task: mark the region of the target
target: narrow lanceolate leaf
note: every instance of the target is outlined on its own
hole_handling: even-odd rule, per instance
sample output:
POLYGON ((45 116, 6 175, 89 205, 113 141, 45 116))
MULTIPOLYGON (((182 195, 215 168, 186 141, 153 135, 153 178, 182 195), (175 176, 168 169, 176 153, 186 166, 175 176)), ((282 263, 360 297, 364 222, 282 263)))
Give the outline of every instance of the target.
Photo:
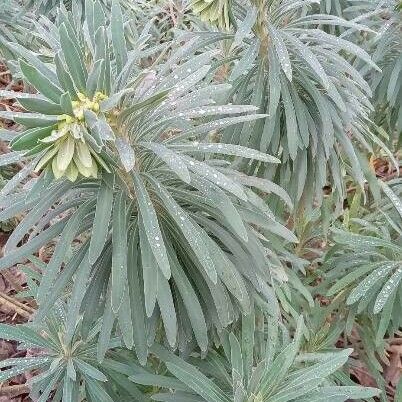
POLYGON ((239 183, 233 180, 213 167, 189 157, 183 155, 183 159, 187 165, 188 169, 212 182, 223 189, 233 194, 237 197, 245 201, 247 200, 247 196, 246 196, 242 187, 239 183))
POLYGON ((111 22, 111 28, 113 47, 116 57, 116 63, 117 73, 119 74, 123 68, 127 61, 127 52, 123 21, 122 11, 117 1, 113 1, 112 9, 111 22))
POLYGON ((117 149, 119 156, 124 168, 127 172, 131 171, 134 168, 135 164, 135 154, 133 149, 126 139, 119 137, 115 139, 115 145, 117 149))
POLYGON ((271 163, 280 163, 279 159, 275 157, 256 150, 238 145, 216 143, 212 144, 204 143, 194 142, 191 144, 183 144, 173 145, 169 147, 179 151, 186 152, 192 152, 215 153, 220 154, 237 156, 271 163))
POLYGON ((67 224, 63 230, 61 237, 56 246, 51 259, 50 260, 39 287, 38 296, 38 300, 44 300, 51 290, 51 287, 58 274, 60 267, 64 260, 73 240, 75 237, 85 216, 90 210, 93 204, 90 200, 78 208, 69 219, 67 224))
POLYGON ((237 388, 239 382, 243 387, 244 374, 243 367, 243 359, 242 352, 239 341, 233 333, 229 333, 229 340, 231 352, 231 358, 232 374, 234 385, 237 388))
POLYGON ((15 151, 16 152, 11 152, 0 155, 0 167, 3 166, 9 165, 20 161, 23 157, 23 152, 15 151))
POLYGON ((0 337, 5 340, 12 340, 25 343, 26 344, 48 349, 52 347, 52 344, 43 337, 39 335, 32 329, 24 325, 19 325, 15 326, 3 324, 0 324, 0 337))
POLYGON ((27 81, 41 93, 49 99, 59 105, 61 94, 62 96, 63 92, 60 88, 55 85, 44 75, 41 72, 31 65, 20 59, 20 67, 23 74, 27 81))
POLYGON ((129 289, 127 287, 123 295, 122 304, 125 308, 119 308, 117 315, 118 322, 122 338, 126 347, 131 350, 133 348, 134 340, 134 325, 132 320, 131 307, 131 301, 129 293, 129 289))
POLYGON ((97 401, 108 402, 114 402, 114 401, 109 395, 104 388, 100 385, 98 381, 95 380, 88 376, 86 376, 85 379, 86 388, 91 398, 91 400, 97 401))
POLYGON ((133 172, 132 175, 136 193, 139 210, 141 215, 144 227, 145 233, 147 237, 149 245, 161 271, 167 280, 170 278, 170 268, 166 250, 159 224, 156 212, 149 194, 145 187, 142 179, 137 172, 133 172))
POLYGON ((194 334, 198 344, 202 351, 206 351, 208 346, 208 339, 207 328, 204 315, 197 296, 189 280, 181 267, 174 250, 170 246, 169 253, 173 279, 179 291, 190 320, 194 334))
POLYGON ((98 192, 94 222, 90 244, 89 253, 89 260, 91 264, 94 264, 101 253, 106 242, 109 229, 109 224, 112 210, 113 200, 113 187, 114 177, 110 174, 106 174, 98 192))
MULTIPOLYGON (((88 254, 86 251, 85 255, 78 268, 75 277, 73 290, 69 298, 68 303, 68 309, 66 325, 67 330, 66 331, 65 342, 67 343, 71 342, 75 332, 75 327, 80 310, 81 306, 87 287, 91 269, 88 258, 88 254)), ((84 245, 85 249, 87 250, 87 245, 84 245)))
POLYGON ((11 358, 5 359, 1 361, 0 362, 0 368, 2 368, 14 366, 23 366, 24 364, 28 365, 35 364, 44 364, 49 363, 53 360, 51 357, 47 356, 39 356, 35 357, 11 358))
POLYGON ((127 282, 127 235, 126 212, 124 193, 122 191, 116 195, 113 208, 112 231, 112 244, 113 248, 112 259, 112 307, 113 311, 117 312, 121 305, 127 282))
POLYGON ((161 274, 157 264, 156 260, 148 243, 149 243, 145 231, 143 221, 140 215, 139 228, 140 249, 141 255, 142 275, 144 288, 143 292, 144 296, 144 304, 147 317, 151 317, 155 308, 157 298, 158 284, 161 274))
POLYGON ((270 34, 278 57, 280 62, 281 67, 289 81, 292 81, 292 68, 289 54, 286 45, 283 40, 279 32, 269 23, 270 29, 270 34))
POLYGON ((142 142, 140 145, 152 151, 162 160, 168 165, 173 172, 177 174, 177 176, 185 182, 190 184, 190 174, 185 163, 179 155, 168 148, 162 145, 157 143, 153 143, 149 142, 149 143, 142 142))
POLYGON ((103 373, 93 366, 85 362, 84 360, 80 359, 74 359, 74 362, 79 370, 84 374, 93 378, 96 380, 104 382, 108 381, 107 380, 107 378, 103 373))
POLYGON ((164 325, 166 336, 170 346, 174 347, 176 343, 177 333, 177 320, 174 302, 173 303, 173 298, 169 283, 169 281, 162 277, 158 280, 157 298, 159 307, 161 314, 162 320, 164 325))
POLYGON ((222 190, 217 186, 207 180, 202 179, 197 177, 193 177, 192 183, 199 191, 205 195, 214 207, 219 209, 225 218, 226 218, 227 222, 242 239, 247 242, 248 238, 247 232, 242 219, 240 215, 229 196, 222 190))
POLYGON ((398 287, 402 279, 402 264, 391 276, 386 282, 378 295, 374 305, 374 309, 373 310, 375 314, 381 311, 388 300, 393 293, 398 287))
POLYGON ((133 341, 138 360, 143 365, 145 365, 147 361, 148 351, 146 340, 144 302, 143 289, 141 289, 139 275, 140 264, 137 247, 138 241, 138 234, 135 233, 131 235, 128 245, 128 287, 130 299, 131 315, 133 326, 133 341))
POLYGON ((70 39, 69 34, 64 23, 59 28, 60 39, 60 43, 62 48, 65 61, 71 74, 71 78, 76 86, 80 91, 84 92, 86 88, 87 72, 83 63, 80 56, 79 52, 71 38, 70 39))
POLYGON ((324 386, 319 388, 319 390, 309 393, 308 396, 299 398, 296 400, 299 402, 321 402, 324 400, 330 402, 340 402, 352 400, 361 400, 361 398, 370 398, 381 395, 381 391, 379 389, 366 387, 354 386, 324 386))
POLYGON ((313 52, 296 37, 292 35, 284 33, 288 41, 290 41, 300 55, 304 60, 307 63, 311 66, 313 70, 319 77, 325 89, 328 89, 330 85, 329 79, 324 69, 318 59, 313 52))
POLYGON ((382 281, 387 274, 393 269, 399 265, 395 262, 384 262, 383 266, 377 269, 369 275, 362 281, 359 284, 356 288, 352 291, 347 300, 347 304, 350 305, 356 302, 362 298, 378 281, 382 281))
POLYGON ((207 377, 194 367, 188 364, 182 367, 173 363, 166 363, 168 370, 177 377, 181 381, 196 392, 199 395, 209 402, 230 402, 231 400, 213 381, 207 378, 207 377))
POLYGON ((384 181, 380 180, 379 181, 380 185, 382 188, 384 192, 390 200, 401 217, 402 219, 402 201, 399 196, 397 196, 390 186, 385 183, 384 181))
POLYGON ((233 114, 250 113, 255 112, 259 109, 255 106, 251 105, 225 105, 221 106, 202 106, 186 110, 186 111, 178 113, 178 117, 193 118, 210 116, 219 115, 228 115, 233 114))
POLYGON ((197 228, 188 215, 167 191, 163 188, 161 184, 155 180, 152 180, 158 196, 162 202, 164 207, 173 219, 185 238, 209 277, 216 285, 217 281, 217 273, 214 264, 207 246, 204 241, 203 237, 198 234, 201 228, 197 228))
POLYGON ((268 116, 264 114, 249 114, 245 115, 233 117, 228 117, 215 120, 198 126, 193 128, 187 132, 185 132, 178 137, 180 139, 185 138, 189 138, 198 135, 206 134, 213 130, 217 130, 221 129, 238 124, 263 118, 268 116))
POLYGON ((99 362, 102 362, 106 353, 109 348, 110 340, 115 319, 114 312, 113 314, 111 303, 111 283, 109 282, 108 292, 106 297, 106 301, 104 309, 102 320, 102 324, 97 345, 97 358, 99 362))
POLYGON ((50 126, 57 123, 57 117, 52 115, 46 115, 38 113, 17 112, 9 111, 0 111, 0 117, 8 120, 12 120, 26 126, 26 127, 33 128, 41 127, 50 126))
POLYGON ((65 220, 62 220, 51 226, 49 228, 42 232, 27 243, 26 243, 8 255, 0 259, 0 270, 6 268, 10 267, 15 264, 19 262, 23 258, 28 256, 34 253, 41 247, 46 244, 51 240, 58 236, 62 231, 66 224, 65 220))
POLYGON ((0 381, 3 382, 20 374, 23 374, 29 372, 29 371, 37 368, 41 368, 44 366, 48 366, 50 362, 46 363, 35 362, 33 361, 29 361, 25 363, 0 372, 0 381))
POLYGON ((275 183, 268 180, 256 177, 244 175, 245 174, 240 174, 235 176, 241 183, 245 185, 254 187, 264 192, 268 193, 272 193, 276 195, 282 199, 289 207, 289 208, 293 209, 293 204, 289 196, 284 189, 275 183))
POLYGON ((59 105, 55 103, 42 99, 24 98, 20 98, 18 102, 21 106, 27 110, 34 112, 42 113, 52 115, 59 115, 63 113, 63 111, 59 105))

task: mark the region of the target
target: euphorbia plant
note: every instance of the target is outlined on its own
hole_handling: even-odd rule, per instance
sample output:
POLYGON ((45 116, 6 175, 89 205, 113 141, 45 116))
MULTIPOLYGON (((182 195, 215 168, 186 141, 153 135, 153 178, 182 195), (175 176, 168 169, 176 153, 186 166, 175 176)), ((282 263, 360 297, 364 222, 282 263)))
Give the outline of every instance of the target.
MULTIPOLYGON (((6 155, 4 161, 22 158, 28 162, 24 170, 5 187, 0 195, 18 197, 21 201, 2 211, 3 217, 26 210, 25 217, 8 240, 0 267, 5 268, 36 251, 39 247, 55 237, 59 239, 39 286, 38 298, 40 309, 36 317, 39 322, 71 278, 75 278, 70 299, 77 315, 82 314, 85 329, 98 313, 103 317, 98 356, 101 361, 106 351, 116 318, 127 347, 135 347, 141 363, 146 361, 148 345, 153 344, 161 317, 167 342, 173 347, 184 347, 193 337, 203 351, 208 346, 208 331, 220 330, 248 311, 253 298, 277 312, 274 284, 282 280, 282 260, 274 253, 279 237, 292 242, 296 240, 293 234, 277 220, 253 187, 275 192, 289 202, 286 192, 267 180, 251 178, 232 169, 230 162, 232 156, 251 158, 266 163, 279 163, 275 157, 237 145, 211 142, 209 134, 238 123, 261 118, 254 106, 222 104, 218 100, 228 92, 228 86, 204 83, 216 51, 202 51, 201 45, 191 42, 182 47, 164 49, 172 54, 161 63, 154 62, 146 68, 147 58, 161 50, 146 47, 147 31, 127 41, 125 31, 135 32, 131 20, 125 23, 120 7, 114 2, 109 19, 98 1, 88 1, 82 18, 60 10, 55 26, 45 20, 39 31, 43 54, 38 56, 19 43, 9 43, 9 47, 19 58, 20 72, 25 81, 36 89, 36 93, 2 91, 0 95, 17 99, 28 112, 1 112, 1 117, 12 119, 26 128, 9 143, 15 152, 6 155), (33 169, 41 175, 24 186, 19 186, 33 169), (71 253, 71 244, 78 235, 83 242, 71 253), (19 246, 20 241, 29 231, 31 240, 19 246), (80 30, 83 17, 85 30, 80 30)), ((72 338, 76 318, 73 314, 67 326, 67 340, 72 338)))
POLYGON ((210 22, 216 25, 222 2, 229 8, 230 24, 234 33, 228 46, 228 36, 217 37, 217 41, 225 39, 225 61, 228 66, 227 81, 233 84, 230 100, 237 103, 253 104, 267 114, 265 118, 226 129, 223 135, 223 141, 242 145, 280 156, 282 164, 274 169, 257 163, 249 164, 239 160, 237 165, 247 173, 274 179, 288 190, 293 201, 301 206, 322 201, 324 187, 329 184, 333 189, 338 203, 345 197, 345 189, 343 183, 345 172, 349 173, 359 185, 363 186, 366 178, 373 176, 359 156, 361 147, 370 152, 373 144, 378 144, 385 149, 385 145, 372 129, 369 115, 372 108, 370 87, 354 64, 361 62, 368 70, 381 71, 364 50, 349 39, 352 33, 366 33, 374 32, 367 26, 331 15, 314 13, 314 5, 321 2, 316 0, 296 1, 267 1, 263 0, 235 1, 193 1, 193 10, 203 19, 207 13, 210 22), (345 29, 349 35, 339 36, 325 31, 333 27, 345 29), (350 59, 357 60, 353 64, 350 59))

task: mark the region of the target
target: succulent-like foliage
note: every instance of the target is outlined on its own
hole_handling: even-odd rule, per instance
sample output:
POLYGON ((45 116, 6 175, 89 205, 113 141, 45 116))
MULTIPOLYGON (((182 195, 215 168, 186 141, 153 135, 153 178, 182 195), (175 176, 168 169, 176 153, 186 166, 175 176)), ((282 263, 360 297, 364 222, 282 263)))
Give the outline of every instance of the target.
POLYGON ((230 25, 229 15, 230 5, 230 0, 192 0, 192 8, 195 14, 199 15, 200 19, 211 24, 216 25, 220 28, 225 30, 229 29, 230 25))
POLYGON ((402 132, 402 65, 401 10, 398 6, 397 2, 394 1, 390 2, 377 2, 375 9, 373 5, 367 12, 376 12, 377 18, 371 23, 380 29, 377 36, 372 38, 367 44, 368 49, 372 55, 373 61, 377 63, 381 69, 381 73, 372 71, 368 75, 368 79, 374 92, 374 104, 376 108, 376 122, 391 133, 390 137, 398 139, 400 145, 400 136, 402 132))
MULTIPOLYGON (((100 324, 96 325, 90 328, 87 334, 83 337, 82 328, 79 323, 73 337, 67 340, 65 336, 67 332, 68 309, 59 301, 46 321, 40 328, 24 325, 13 326, 0 324, 0 334, 3 339, 11 340, 20 342, 20 350, 27 349, 27 356, 2 360, 0 364, 0 368, 5 368, 0 374, 1 381, 14 377, 29 370, 34 370, 36 374, 33 379, 29 381, 30 397, 39 402, 51 401, 81 401, 86 400, 108 402, 120 400, 128 397, 143 401, 149 400, 140 390, 121 373, 122 368, 131 370, 137 366, 139 371, 143 370, 133 355, 130 360, 131 367, 126 365, 125 359, 117 354, 111 354, 101 366, 96 358, 96 346, 99 336, 100 324)), ((116 337, 111 340, 109 347, 116 347, 120 345, 120 339, 116 337)), ((131 354, 126 352, 126 357, 131 354)))
MULTIPOLYGON (((401 63, 401 54, 402 50, 401 39, 401 15, 400 2, 395 0, 357 1, 330 0, 321 2, 321 11, 345 17, 349 20, 357 20, 371 28, 373 32, 355 32, 351 39, 366 50, 381 70, 376 70, 367 64, 351 59, 353 63, 371 87, 373 92, 372 101, 374 108, 371 118, 388 132, 391 138, 390 144, 392 148, 392 141, 400 136, 401 128, 401 89, 400 85, 401 63)), ((344 36, 350 36, 353 32, 343 29, 344 36)))
POLYGON ((227 91, 227 86, 202 84, 201 80, 208 74, 215 52, 200 53, 184 63, 178 60, 193 54, 196 49, 192 43, 175 51, 163 64, 144 70, 140 63, 152 50, 141 50, 146 31, 131 43, 125 40, 121 9, 115 4, 112 9, 110 22, 105 19, 100 2, 87 2, 85 26, 88 34, 82 36, 79 19, 63 11, 59 13, 58 29, 46 22, 41 39, 47 43, 47 63, 19 44, 9 44, 10 48, 19 54, 21 72, 38 94, 1 92, 2 96, 15 97, 28 113, 1 112, 1 117, 10 118, 27 128, 9 143, 15 152, 4 155, 4 163, 21 158, 30 160, 23 172, 0 195, 12 193, 24 201, 3 210, 3 219, 19 210, 28 212, 8 240, 0 266, 5 268, 34 252, 51 239, 60 237, 40 284, 38 298, 40 305, 39 320, 60 294, 68 279, 76 276, 72 296, 78 313, 82 311, 85 320, 92 320, 100 299, 103 307, 102 341, 98 346, 98 357, 102 359, 116 318, 127 347, 135 347, 141 361, 146 361, 147 344, 152 344, 161 317, 168 342, 173 347, 184 346, 193 336, 203 351, 208 347, 208 329, 222 329, 250 309, 250 300, 255 297, 275 310, 274 287, 283 264, 275 252, 276 239, 296 240, 293 234, 279 222, 253 188, 276 193, 288 201, 286 193, 268 180, 252 178, 231 169, 230 156, 251 158, 266 163, 279 163, 275 157, 237 145, 209 142, 208 134, 234 124, 260 118, 254 106, 221 105, 215 101, 227 91), (42 171, 38 178, 22 189, 18 185, 31 170, 42 171), (80 248, 67 260, 66 253, 76 235, 84 240, 80 248), (19 241, 33 228, 29 242, 18 248, 19 241), (57 223, 47 227, 56 217, 57 223), (251 260, 255 268, 247 267, 251 260))
MULTIPOLYGON (((0 336, 19 342, 23 357, 0 362, 0 380, 7 380, 27 370, 32 399, 77 402, 113 401, 314 402, 373 401, 374 395, 384 402, 390 389, 380 372, 388 362, 387 347, 400 334, 402 213, 399 151, 400 145, 401 16, 398 2, 353 0, 172 0, 36 0, 0 2, 0 57, 7 70, 0 75, 0 117, 2 121, 0 167, 5 180, 0 183, 0 222, 16 222, 1 251, 0 270, 16 265, 25 274, 28 288, 17 287, 15 297, 34 298, 36 311, 29 323, 17 326, 0 325, 0 336), (356 386, 349 376, 363 362, 383 392, 356 386)), ((402 390, 402 379, 394 397, 399 400, 402 390)))
POLYGON ((238 22, 238 28, 228 55, 238 58, 228 77, 234 88, 232 97, 236 103, 252 103, 268 115, 265 119, 224 130, 223 141, 236 143, 266 152, 280 155, 283 164, 276 170, 252 164, 246 171, 276 178, 289 190, 293 200, 312 200, 314 196, 320 197, 329 177, 331 184, 340 199, 345 195, 342 181, 345 168, 361 186, 364 181, 364 174, 355 148, 357 144, 368 149, 379 140, 369 129, 368 116, 372 108, 370 103, 371 89, 358 70, 349 61, 346 55, 351 55, 379 71, 366 52, 345 37, 340 37, 326 32, 317 27, 344 27, 352 32, 369 31, 367 27, 335 16, 319 14, 305 14, 305 10, 316 1, 288 2, 233 2, 233 12, 238 22), (339 162, 339 154, 345 155, 344 163, 339 162))
POLYGON ((303 337, 303 321, 299 319, 299 324, 293 340, 289 343, 285 341, 286 333, 281 335, 278 323, 270 318, 259 317, 256 328, 253 314, 243 318, 240 332, 224 332, 221 337, 222 351, 212 352, 205 359, 191 358, 186 361, 176 356, 159 346, 153 347, 153 352, 165 363, 168 370, 175 377, 140 374, 130 377, 136 382, 149 385, 153 384, 167 388, 171 388, 171 392, 156 394, 153 399, 159 401, 239 402, 285 401, 312 402, 324 401, 333 402, 341 402, 354 398, 369 398, 377 394, 377 390, 353 386, 338 386, 332 375, 346 363, 351 350, 333 351, 317 355, 299 352, 303 337))
POLYGON ((401 263, 402 251, 401 242, 402 224, 401 183, 399 179, 391 186, 382 182, 382 188, 390 201, 382 206, 380 210, 362 219, 352 220, 353 232, 336 230, 334 234, 335 246, 328 255, 327 262, 328 278, 337 279, 327 293, 331 296, 337 294, 346 298, 346 304, 352 306, 352 314, 361 314, 367 312, 377 314, 381 313, 379 317, 377 339, 381 339, 389 328, 391 333, 396 332, 401 324, 401 318, 400 314, 402 295, 402 267, 401 263))

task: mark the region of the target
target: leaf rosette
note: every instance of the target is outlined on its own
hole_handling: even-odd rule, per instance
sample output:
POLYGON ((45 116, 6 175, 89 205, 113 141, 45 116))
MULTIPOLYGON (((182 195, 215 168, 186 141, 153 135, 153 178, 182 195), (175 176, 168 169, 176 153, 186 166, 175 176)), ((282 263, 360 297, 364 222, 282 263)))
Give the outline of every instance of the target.
MULTIPOLYGON (((71 298, 76 314, 82 314, 85 327, 98 317, 103 318, 97 357, 103 359, 114 331, 121 333, 126 346, 135 349, 142 364, 147 358, 149 345, 153 344, 159 327, 163 328, 162 334, 172 348, 182 348, 193 340, 204 350, 208 348, 209 334, 221 330, 250 309, 252 299, 277 314, 276 284, 285 280, 280 241, 295 242, 297 238, 274 215, 263 198, 270 192, 292 205, 285 191, 267 179, 249 177, 236 171, 231 163, 234 156, 276 164, 280 160, 270 155, 238 145, 215 142, 224 128, 263 117, 255 106, 222 104, 230 87, 224 84, 211 84, 208 78, 217 54, 215 50, 203 51, 203 44, 190 40, 186 43, 146 47, 149 26, 137 34, 132 20, 125 21, 120 8, 115 3, 107 19, 99 2, 88 1, 83 30, 81 17, 61 10, 56 25, 43 20, 36 33, 43 43, 41 55, 34 54, 19 43, 8 44, 20 57, 21 73, 39 94, 1 92, 3 96, 16 97, 28 113, 1 112, 1 115, 27 127, 12 143, 15 151, 1 158, 2 165, 26 158, 28 164, 0 192, 5 207, 1 212, 2 220, 19 213, 27 213, 7 242, 0 268, 7 267, 30 255, 50 240, 58 238, 54 252, 41 281, 37 298, 40 306, 36 319, 41 321, 71 279, 75 277, 71 298), (44 168, 39 177, 27 181, 31 170, 44 168), (161 63, 157 56, 161 50, 170 54, 161 63), (77 249, 73 247, 76 237, 82 240, 77 249), (27 232, 30 240, 20 245, 27 232)), ((69 332, 74 330, 75 321, 71 321, 69 332)))

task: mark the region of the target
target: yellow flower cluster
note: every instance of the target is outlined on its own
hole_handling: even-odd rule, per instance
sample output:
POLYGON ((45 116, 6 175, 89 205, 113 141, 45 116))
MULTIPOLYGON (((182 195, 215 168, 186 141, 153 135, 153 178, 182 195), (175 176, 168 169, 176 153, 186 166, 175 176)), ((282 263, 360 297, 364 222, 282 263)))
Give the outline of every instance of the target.
POLYGON ((98 170, 98 164, 107 169, 106 165, 102 159, 86 142, 84 137, 84 133, 87 129, 84 119, 84 111, 89 110, 98 113, 100 109, 99 103, 107 97, 98 91, 91 100, 82 93, 78 93, 78 100, 72 102, 73 116, 65 114, 59 116, 59 122, 56 129, 52 131, 51 135, 41 140, 42 143, 49 144, 49 148, 36 166, 35 171, 39 171, 45 167, 50 166, 56 179, 60 178, 64 176, 71 181, 75 181, 80 173, 83 177, 92 177, 97 178, 98 170))
POLYGON ((229 15, 229 0, 192 0, 192 8, 195 14, 199 15, 202 21, 210 23, 216 25, 220 28, 224 30, 229 30, 230 26, 229 15))

